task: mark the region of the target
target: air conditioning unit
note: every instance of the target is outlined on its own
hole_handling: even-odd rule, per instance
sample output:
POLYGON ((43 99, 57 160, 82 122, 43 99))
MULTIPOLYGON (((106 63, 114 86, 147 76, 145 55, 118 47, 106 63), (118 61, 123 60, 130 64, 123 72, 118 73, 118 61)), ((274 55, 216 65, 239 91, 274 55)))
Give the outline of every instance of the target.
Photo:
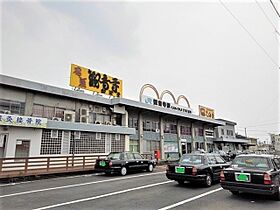
POLYGON ((74 131, 74 139, 80 139, 81 135, 81 132, 79 131, 74 131))
POLYGON ((88 123, 88 116, 80 116, 80 122, 83 123, 88 123))
POLYGON ((81 108, 80 111, 80 116, 88 116, 89 115, 89 111, 88 108, 81 108))
POLYGON ((88 123, 89 115, 89 110, 86 108, 81 108, 80 111, 80 122, 84 123, 88 123))
POLYGON ((103 124, 99 121, 95 121, 94 124, 103 124))
POLYGON ((52 120, 55 121, 62 121, 62 118, 57 117, 53 117, 52 120))
POLYGON ((155 132, 158 133, 160 132, 160 129, 156 129, 155 132))
POLYGON ((102 107, 102 111, 103 113, 107 111, 107 108, 106 107, 102 107))
POLYGON ((106 121, 105 124, 107 125, 111 125, 113 124, 109 121, 106 121))
POLYGON ((64 121, 67 122, 75 122, 75 112, 71 111, 64 111, 64 121))

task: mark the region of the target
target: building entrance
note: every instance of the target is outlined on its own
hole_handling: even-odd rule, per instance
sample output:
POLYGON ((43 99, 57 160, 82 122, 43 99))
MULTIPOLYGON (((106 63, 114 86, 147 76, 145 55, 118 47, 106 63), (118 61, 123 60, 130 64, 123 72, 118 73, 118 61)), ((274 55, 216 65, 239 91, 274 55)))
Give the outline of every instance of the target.
POLYGON ((29 157, 30 141, 31 140, 17 140, 16 144, 16 148, 15 157, 29 157))
POLYGON ((0 158, 6 157, 5 156, 6 148, 7 146, 8 134, 0 134, 0 158))

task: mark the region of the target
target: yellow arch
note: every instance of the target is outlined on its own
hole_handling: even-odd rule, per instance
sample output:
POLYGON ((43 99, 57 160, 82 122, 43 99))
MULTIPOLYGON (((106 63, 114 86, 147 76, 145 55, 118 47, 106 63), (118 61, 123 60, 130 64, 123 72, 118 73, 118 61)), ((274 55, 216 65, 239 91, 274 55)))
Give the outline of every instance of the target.
POLYGON ((169 94, 172 98, 174 102, 174 104, 176 104, 176 100, 174 95, 168 90, 164 90, 161 94, 159 99, 162 100, 164 95, 167 94, 169 94))
POLYGON ((190 108, 190 104, 188 100, 184 95, 179 95, 181 96, 178 96, 176 105, 177 104, 179 104, 180 99, 184 99, 187 103, 189 108, 190 108))
POLYGON ((157 90, 153 85, 149 84, 144 84, 146 85, 143 85, 140 91, 140 93, 139 98, 141 103, 142 99, 143 93, 145 89, 150 88, 156 93, 157 99, 159 99, 159 94, 157 90))

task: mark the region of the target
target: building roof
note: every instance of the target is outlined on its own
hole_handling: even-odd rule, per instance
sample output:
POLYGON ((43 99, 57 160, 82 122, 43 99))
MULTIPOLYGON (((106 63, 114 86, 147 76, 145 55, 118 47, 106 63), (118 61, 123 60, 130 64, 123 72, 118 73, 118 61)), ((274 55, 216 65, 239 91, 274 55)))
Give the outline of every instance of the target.
POLYGON ((235 122, 223 119, 215 119, 217 120, 225 122, 227 124, 233 125, 237 125, 237 123, 235 122))
POLYGON ((44 84, 17 78, 0 74, 0 84, 12 87, 21 88, 27 90, 35 91, 49 94, 53 95, 60 96, 92 102, 93 101, 97 103, 108 105, 123 105, 156 112, 185 118, 196 121, 199 121, 203 123, 207 123, 212 124, 216 126, 220 126, 225 125, 225 120, 219 120, 207 118, 188 113, 182 112, 176 110, 172 110, 148 104, 143 103, 141 102, 123 98, 115 98, 111 99, 105 98, 99 95, 92 95, 76 91, 44 84))
POLYGON ((182 112, 175 110, 167 109, 162 107, 156 106, 149 104, 144 103, 137 101, 132 100, 123 98, 115 98, 113 99, 112 100, 112 104, 115 105, 119 104, 122 105, 138 108, 142 109, 147 110, 153 111, 165 114, 173 115, 174 116, 187 118, 191 120, 200 121, 203 123, 207 123, 216 125, 217 126, 221 126, 226 124, 224 122, 213 119, 203 117, 188 113, 182 112))
POLYGON ((238 143, 247 143, 245 144, 249 143, 249 140, 236 138, 217 138, 213 140, 216 142, 223 142, 238 143))

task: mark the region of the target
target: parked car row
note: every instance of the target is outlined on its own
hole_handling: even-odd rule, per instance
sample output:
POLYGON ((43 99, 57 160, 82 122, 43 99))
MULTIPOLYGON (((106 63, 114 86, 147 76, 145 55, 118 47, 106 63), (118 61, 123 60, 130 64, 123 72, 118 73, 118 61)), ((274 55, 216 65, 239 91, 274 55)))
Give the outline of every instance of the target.
POLYGON ((237 195, 243 192, 267 195, 272 195, 276 200, 280 200, 280 157, 275 155, 242 154, 236 157, 231 164, 226 162, 219 154, 208 153, 204 154, 189 154, 183 155, 179 162, 177 163, 167 165, 166 172, 166 178, 177 181, 180 184, 184 184, 185 181, 192 182, 201 183, 208 187, 210 187, 213 181, 220 181, 223 188, 232 192, 232 194, 237 195))
MULTIPOLYGON (((231 162, 226 162, 220 154, 212 153, 193 153, 183 155, 178 162, 168 164, 166 167, 166 177, 171 180, 176 180, 181 186, 186 182, 191 182, 203 184, 204 186, 209 187, 216 181, 220 181, 222 188, 230 191, 233 195, 237 195, 243 192, 267 195, 273 196, 276 200, 280 200, 280 156, 265 154, 243 154, 239 155, 231 162)), ((157 163, 153 158, 147 159, 138 153, 134 152, 113 152, 103 159, 96 159, 95 171, 110 174, 116 173, 125 176, 128 172, 137 171, 145 171, 152 172, 157 163)))

